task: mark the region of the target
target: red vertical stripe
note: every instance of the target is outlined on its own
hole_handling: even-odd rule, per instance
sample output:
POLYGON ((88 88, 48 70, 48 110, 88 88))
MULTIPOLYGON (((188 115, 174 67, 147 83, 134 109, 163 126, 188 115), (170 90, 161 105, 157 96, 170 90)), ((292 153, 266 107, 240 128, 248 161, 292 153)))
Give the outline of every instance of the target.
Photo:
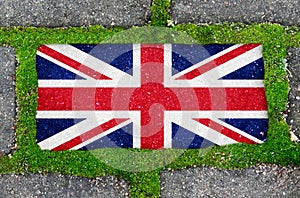
MULTIPOLYGON (((154 135, 150 136, 141 136, 141 148, 146 149, 148 149, 155 150, 164 148, 164 128, 161 128, 161 130, 157 131, 154 135)), ((141 135, 145 134, 145 131, 141 131, 142 134, 141 135)))
MULTIPOLYGON (((141 87, 147 87, 150 83, 154 85, 156 84, 163 84, 164 80, 164 46, 159 44, 151 44, 149 45, 141 45, 141 87)), ((150 114, 150 112, 146 110, 141 110, 141 148, 148 149, 160 149, 164 147, 164 134, 163 123, 164 117, 157 114, 162 113, 163 116, 163 110, 156 109, 154 114, 150 114)))
POLYGON ((141 45, 141 83, 142 85, 148 83, 163 83, 164 81, 164 46, 162 45, 156 45, 152 44, 154 45, 141 45))

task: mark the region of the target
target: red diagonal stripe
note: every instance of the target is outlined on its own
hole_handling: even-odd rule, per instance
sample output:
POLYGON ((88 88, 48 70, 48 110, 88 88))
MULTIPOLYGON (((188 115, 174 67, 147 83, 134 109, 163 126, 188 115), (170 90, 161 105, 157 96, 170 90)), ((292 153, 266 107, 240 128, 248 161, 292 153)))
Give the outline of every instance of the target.
POLYGON ((56 147, 51 150, 57 151, 62 150, 67 150, 72 148, 94 137, 124 122, 130 119, 112 119, 108 121, 78 136, 56 147))
POLYGON ((44 45, 40 46, 37 50, 61 62, 83 73, 97 80, 112 80, 112 79, 103 74, 100 73, 92 69, 87 66, 76 61, 54 50, 44 45))
POLYGON ((185 80, 190 80, 217 67, 222 64, 223 64, 236 57, 260 45, 261 44, 245 44, 213 60, 185 74, 184 75, 177 78, 175 79, 178 80, 182 80, 187 79, 185 80))
POLYGON ((223 126, 216 122, 210 119, 193 119, 208 127, 230 138, 238 142, 252 144, 256 144, 258 143, 254 141, 228 128, 223 126))

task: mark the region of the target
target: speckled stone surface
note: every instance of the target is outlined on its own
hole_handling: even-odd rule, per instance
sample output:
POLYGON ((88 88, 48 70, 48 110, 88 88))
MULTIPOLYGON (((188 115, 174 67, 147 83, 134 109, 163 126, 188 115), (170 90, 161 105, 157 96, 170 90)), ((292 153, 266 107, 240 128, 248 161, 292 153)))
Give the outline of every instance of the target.
POLYGON ((291 131, 292 132, 300 139, 300 74, 300 48, 289 48, 287 51, 287 66, 290 88, 289 96, 288 109, 287 123, 290 125, 291 131))
POLYGON ((16 65, 15 54, 13 49, 9 47, 0 47, 0 153, 9 153, 14 145, 14 139, 15 133, 14 129, 16 113, 15 92, 14 82, 16 65))
POLYGON ((225 0, 227 1, 219 0, 210 1, 206 0, 173 0, 172 3, 171 12, 172 18, 176 24, 179 23, 187 23, 189 22, 198 24, 203 23, 237 22, 251 23, 256 22, 265 22, 278 23, 284 25, 293 25, 300 26, 300 5, 299 0, 255 0, 251 1, 239 0, 225 0))
POLYGON ((131 0, 124 0, 120 1, 116 0, 112 0, 108 1, 104 0, 18 0, 14 1, 8 0, 0 0, 0 26, 27 26, 50 27, 73 26, 86 26, 94 24, 99 24, 105 26, 118 26, 127 27, 135 25, 142 25, 149 19, 151 7, 151 0, 141 0, 137 1, 131 0))
POLYGON ((274 165, 261 165, 241 170, 221 170, 213 168, 203 167, 205 168, 193 168, 172 172, 166 171, 161 174, 161 197, 165 198, 185 197, 257 197, 261 198, 268 197, 283 197, 296 198, 300 197, 300 167, 282 167, 274 165))
POLYGON ((70 176, 61 175, 53 174, 48 174, 44 175, 40 174, 36 175, 32 174, 26 175, 0 175, 0 197, 6 198, 17 197, 75 197, 89 198, 108 197, 129 197, 129 188, 127 184, 123 180, 119 180, 111 176, 109 177, 92 179, 70 176))

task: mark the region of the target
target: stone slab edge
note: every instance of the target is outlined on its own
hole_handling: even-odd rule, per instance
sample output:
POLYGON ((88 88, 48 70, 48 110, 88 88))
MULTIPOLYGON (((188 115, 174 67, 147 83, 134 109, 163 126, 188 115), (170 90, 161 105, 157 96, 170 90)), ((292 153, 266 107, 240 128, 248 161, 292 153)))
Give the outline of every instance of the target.
POLYGON ((300 48, 290 48, 288 49, 287 50, 287 69, 289 81, 290 88, 289 92, 287 108, 287 116, 286 120, 290 127, 291 139, 291 140, 296 142, 300 142, 300 48))
POLYGON ((15 145, 15 132, 16 112, 15 91, 15 78, 16 62, 15 53, 12 47, 0 47, 0 106, 0 156, 11 152, 15 145))

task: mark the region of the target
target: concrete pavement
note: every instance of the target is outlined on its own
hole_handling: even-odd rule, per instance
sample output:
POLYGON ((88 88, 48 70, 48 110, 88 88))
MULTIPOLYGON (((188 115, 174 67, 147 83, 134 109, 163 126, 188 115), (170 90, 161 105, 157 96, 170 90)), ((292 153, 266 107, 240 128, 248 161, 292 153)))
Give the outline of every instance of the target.
POLYGON ((0 93, 0 153, 9 153, 14 145, 15 130, 14 130, 16 123, 15 124, 16 118, 16 113, 15 90, 15 75, 16 63, 15 54, 13 48, 9 47, 0 47, 0 88, 1 86, 0 93))
POLYGON ((300 4, 298 0, 253 0, 249 1, 237 0, 215 0, 211 1, 207 0, 173 0, 172 3, 171 12, 171 16, 175 23, 188 23, 201 24, 206 23, 210 24, 214 23, 229 22, 256 23, 266 22, 277 23, 287 26, 288 25, 300 26, 300 4))

